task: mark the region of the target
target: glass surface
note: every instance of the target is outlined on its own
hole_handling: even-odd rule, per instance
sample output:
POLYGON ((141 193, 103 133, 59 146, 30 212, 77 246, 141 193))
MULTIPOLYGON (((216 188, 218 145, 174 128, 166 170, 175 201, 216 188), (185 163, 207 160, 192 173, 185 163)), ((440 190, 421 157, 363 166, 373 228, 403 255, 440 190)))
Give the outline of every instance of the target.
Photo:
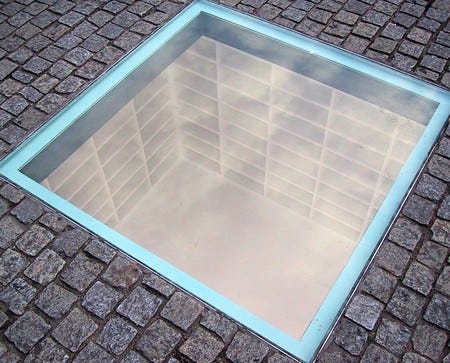
POLYGON ((294 338, 300 338, 344 266, 425 128, 436 107, 436 103, 322 58, 301 51, 208 15, 204 14, 172 39, 170 44, 141 66, 24 167, 24 173, 93 216, 294 338))

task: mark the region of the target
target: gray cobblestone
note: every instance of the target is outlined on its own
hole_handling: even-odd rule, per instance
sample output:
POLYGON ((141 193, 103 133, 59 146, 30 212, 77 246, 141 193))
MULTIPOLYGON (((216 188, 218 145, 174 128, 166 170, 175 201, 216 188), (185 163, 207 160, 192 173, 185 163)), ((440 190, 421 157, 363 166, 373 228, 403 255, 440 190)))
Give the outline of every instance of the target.
POLYGON ((97 53, 93 58, 98 61, 102 62, 106 64, 109 64, 114 62, 121 57, 124 51, 116 47, 112 46, 107 46, 97 53))
POLYGON ((298 30, 300 31, 311 36, 317 36, 318 34, 322 32, 325 27, 324 25, 323 25, 306 18, 301 21, 299 25, 294 28, 298 30))
POLYGON ((40 223, 54 231, 58 233, 63 231, 66 228, 67 224, 67 220, 62 216, 56 213, 50 212, 48 212, 43 215, 39 220, 40 223))
POLYGON ((74 48, 82 42, 82 38, 81 38, 69 33, 70 34, 65 35, 56 42, 55 45, 67 51, 74 48))
POLYGON ((414 222, 406 218, 399 218, 394 224, 389 233, 388 238, 392 241, 401 246, 411 251, 414 250, 422 235, 422 231, 420 226, 414 222))
POLYGON ((448 220, 450 220, 450 196, 448 196, 442 201, 441 205, 438 210, 437 214, 440 218, 448 220))
POLYGON ((24 98, 18 95, 14 95, 1 104, 1 108, 10 113, 16 116, 20 114, 29 104, 24 98))
POLYGON ((288 8, 284 10, 281 14, 281 16, 294 22, 294 23, 297 22, 301 21, 306 15, 306 12, 300 10, 293 7, 288 7, 288 8))
POLYGON ((175 292, 170 299, 162 311, 161 316, 167 319, 177 326, 183 329, 183 330, 187 330, 199 316, 203 310, 203 306, 196 300, 186 294, 179 292, 175 292))
POLYGON ((392 363, 396 363, 400 360, 391 353, 383 348, 380 347, 374 344, 370 344, 366 350, 360 362, 363 363, 371 363, 375 362, 392 363))
POLYGON ((421 44, 427 44, 427 43, 430 38, 432 34, 432 33, 420 28, 412 28, 407 35, 407 38, 421 44))
POLYGON ((396 286, 397 280, 394 276, 387 272, 375 266, 372 266, 367 275, 363 280, 361 286, 361 290, 366 292, 377 298, 383 302, 387 303, 391 296, 396 286))
POLYGON ((0 284, 6 285, 15 278, 17 274, 23 270, 29 264, 25 257, 21 254, 15 251, 8 249, 0 256, 0 284))
POLYGON ((424 174, 419 180, 415 192, 420 195, 436 202, 440 200, 446 190, 446 184, 440 180, 428 174, 424 174))
POLYGON ((450 223, 447 221, 436 219, 433 224, 431 228, 432 234, 432 240, 441 244, 447 247, 450 247, 450 223))
POLYGON ((45 338, 32 350, 31 354, 26 357, 24 363, 64 363, 69 360, 69 356, 60 345, 56 343, 50 338, 45 338))
POLYGON ((68 26, 59 23, 53 25, 45 30, 43 33, 45 36, 54 41, 59 40, 63 35, 67 33, 70 29, 68 26))
POLYGON ((52 335, 57 341, 65 347, 73 352, 77 351, 83 342, 87 340, 89 336, 91 336, 98 327, 96 323, 78 308, 74 308, 66 318, 53 330, 52 335))
POLYGON ((387 349, 392 353, 401 355, 406 351, 408 343, 411 337, 412 331, 407 326, 403 324, 393 320, 383 319, 380 325, 377 330, 375 341, 382 346, 387 349))
POLYGON ((201 320, 201 325, 212 331, 221 337, 224 342, 228 343, 236 332, 237 330, 237 325, 233 322, 227 318, 214 311, 209 310, 204 313, 201 320))
POLYGON ((425 67, 437 72, 442 72, 444 69, 446 64, 446 60, 438 57, 434 55, 425 55, 422 60, 420 64, 425 67))
POLYGON ((436 290, 437 290, 444 294, 448 296, 450 296, 450 266, 446 266, 443 270, 438 279, 436 283, 436 290))
POLYGON ((146 274, 143 279, 143 284, 144 284, 160 293, 165 296, 168 297, 173 294, 174 290, 175 292, 175 287, 162 278, 157 275, 152 273, 153 274, 146 274))
POLYGON ((76 363, 82 363, 86 362, 93 363, 98 363, 115 362, 112 355, 111 355, 96 345, 92 343, 88 343, 88 344, 77 356, 73 362, 76 363))
POLYGON ((145 326, 150 320, 153 317, 161 303, 161 299, 145 290, 145 289, 141 287, 136 287, 131 293, 118 307, 117 310, 118 313, 126 317, 136 324, 140 326, 145 326))
POLYGON ((137 343, 137 349, 143 353, 150 361, 158 363, 163 362, 166 358, 174 349, 181 339, 182 335, 174 329, 161 320, 157 320, 151 324, 149 328, 145 331, 137 343))
POLYGON ((426 302, 425 298, 413 291, 404 287, 400 286, 396 288, 396 289, 386 308, 386 310, 404 322, 408 325, 411 326, 417 321, 418 317, 426 302))
POLYGON ((447 255, 447 249, 437 243, 430 241, 426 241, 421 248, 417 257, 417 260, 436 271, 439 271, 444 263, 447 255))
POLYGON ((435 361, 439 361, 440 359, 447 340, 447 334, 441 330, 434 327, 428 324, 424 324, 418 326, 415 331, 412 339, 413 345, 415 350, 421 354, 435 361))
POLYGON ((76 91, 85 84, 84 80, 78 77, 74 76, 69 76, 69 77, 65 79, 60 83, 56 86, 55 90, 60 93, 72 93, 76 91))
POLYGON ((13 342, 17 349, 25 353, 29 352, 45 335, 51 328, 42 318, 33 312, 27 312, 16 321, 5 331, 5 335, 9 340, 13 342))
POLYGON ((64 60, 59 60, 50 68, 49 73, 51 75, 59 79, 64 79, 74 71, 75 67, 66 61, 64 60))
POLYGON ((183 354, 192 360, 197 363, 209 363, 214 361, 225 345, 217 339, 211 334, 203 328, 197 328, 188 338, 182 345, 178 351, 183 354))
POLYGON ((432 361, 416 353, 412 352, 408 352, 403 356, 402 363, 432 363, 432 361))
MULTIPOLYGON (((38 110, 33 107, 29 108, 18 117, 16 118, 15 123, 24 128, 28 130, 33 129, 39 125, 45 120, 46 116, 44 113, 38 110)), ((22 88, 21 93, 31 101, 38 101, 43 95, 38 91, 31 87, 27 87, 23 89, 22 88)))
MULTIPOLYGON (((45 94, 51 91, 59 82, 60 81, 56 78, 52 77, 48 74, 44 74, 33 82, 32 86, 34 87, 41 92, 45 94)), ((53 74, 54 73, 51 69, 51 73, 53 74)))
POLYGON ((357 25, 353 30, 353 34, 359 35, 366 38, 372 38, 376 33, 379 29, 379 27, 371 24, 361 22, 357 24, 357 25))
POLYGON ((80 292, 85 290, 96 278, 100 273, 103 268, 101 264, 96 262, 82 254, 78 254, 70 264, 63 271, 60 276, 62 281, 80 292))
POLYGON ((440 294, 436 293, 433 296, 431 301, 427 307, 424 317, 426 320, 442 328, 449 330, 450 328, 450 300, 446 297, 440 294))
POLYGON ((66 98, 60 95, 54 94, 55 93, 50 93, 42 98, 37 104, 37 107, 43 111, 49 114, 53 113, 57 110, 66 102, 66 98))
POLYGON ((268 358, 268 363, 294 363, 295 361, 284 354, 276 353, 274 354, 268 358))
POLYGON ((433 203, 421 197, 416 195, 412 195, 405 204, 403 208, 403 213, 410 218, 418 222, 418 223, 428 225, 432 219, 436 209, 436 205, 433 203))
POLYGON ((240 332, 237 332, 229 346, 226 352, 226 356, 234 363, 257 362, 261 362, 267 354, 269 350, 268 345, 258 339, 252 335, 240 332))
POLYGON ((77 25, 73 31, 72 30, 71 34, 80 38, 85 39, 98 30, 98 27, 87 21, 83 21, 81 24, 77 25))
POLYGON ((0 221, 0 248, 7 248, 12 245, 17 238, 25 231, 25 226, 21 223, 15 218, 9 215, 5 215, 0 221))
POLYGON ((365 295, 359 294, 353 298, 346 311, 345 316, 350 319, 359 324, 367 329, 371 330, 374 328, 377 321, 384 306, 382 303, 371 297, 365 295))
POLYGON ((2 80, 6 78, 6 76, 7 76, 15 70, 18 66, 17 64, 11 61, 6 59, 2 59, 1 61, 0 59, 0 80, 2 80))
POLYGON ((81 14, 76 12, 71 11, 64 15, 59 18, 58 21, 61 23, 71 27, 79 23, 86 17, 81 14))
POLYGON ((136 335, 137 331, 132 326, 127 323, 122 319, 118 318, 114 318, 109 320, 100 334, 97 340, 97 343, 106 349, 117 355, 123 353, 136 335))
POLYGON ((92 256, 100 260, 105 263, 109 263, 114 257, 116 254, 115 250, 107 244, 106 243, 96 239, 95 239, 90 242, 87 245, 84 249, 84 250, 92 256))
POLYGON ((77 300, 77 296, 69 291, 54 283, 52 283, 45 288, 38 297, 35 303, 37 307, 46 313, 49 317, 56 318, 60 318, 66 313, 67 313, 73 304, 77 300))
POLYGON ((435 280, 434 272, 427 267, 417 262, 413 262, 410 266, 403 280, 404 285, 405 285, 423 294, 424 295, 428 295, 431 290, 433 284, 435 280))
POLYGON ((353 356, 343 349, 335 344, 330 344, 327 348, 319 357, 318 362, 321 363, 334 363, 338 362, 355 363, 359 362, 358 357, 353 356))
POLYGON ((115 307, 122 297, 122 294, 116 291, 112 288, 106 285, 99 281, 97 281, 87 292, 82 303, 83 307, 91 312, 101 318, 105 318, 115 307))
POLYGON ((366 342, 368 338, 368 334, 366 330, 358 325, 347 319, 342 319, 338 324, 336 328, 335 333, 334 341, 340 346, 353 355, 358 355, 363 352, 364 347, 366 342))
POLYGON ((42 285, 45 285, 52 281, 61 270, 64 266, 65 262, 58 254, 53 251, 49 249, 45 249, 24 272, 25 275, 34 281, 42 285))
POLYGON ((23 138, 26 134, 25 130, 15 125, 8 125, 0 131, 0 139, 2 139, 8 143, 10 144, 14 144, 18 142, 23 139, 23 138))
POLYGON ((90 80, 94 79, 96 76, 100 74, 104 67, 101 63, 94 61, 88 61, 87 63, 76 71, 75 72, 76 75, 90 80))
POLYGON ((20 237, 16 243, 16 246, 23 252, 27 254, 32 256, 36 256, 55 236, 44 228, 37 225, 34 225, 20 237))
POLYGON ((113 286, 118 287, 128 288, 132 286, 138 280, 142 273, 137 264, 122 256, 117 256, 109 265, 107 269, 103 275, 102 274, 103 279, 109 283, 113 286))
POLYGON ((79 229, 71 229, 73 230, 66 231, 57 236, 54 241, 53 244, 54 249, 58 252, 63 253, 67 256, 72 257, 84 243, 88 240, 89 236, 87 233, 79 229))
POLYGON ((117 25, 112 23, 108 23, 100 29, 97 33, 99 35, 103 37, 111 40, 116 39, 119 35, 123 33, 124 29, 121 27, 117 25))
POLYGON ((0 291, 0 300, 7 305, 10 311, 17 315, 22 315, 25 311, 25 309, 36 294, 37 290, 21 278, 17 278, 10 283, 4 290, 0 291))
POLYGON ((147 363, 148 361, 146 359, 136 352, 132 350, 125 356, 125 358, 120 362, 123 363, 147 363))
POLYGON ((392 273, 396 276, 399 276, 403 274, 405 270, 410 259, 410 254, 407 250, 400 247, 393 243, 387 241, 383 243, 383 244, 378 254, 377 255, 375 263, 379 266, 387 270, 392 273))
POLYGON ((0 328, 1 328, 5 325, 8 320, 8 316, 1 310, 0 311, 0 328))

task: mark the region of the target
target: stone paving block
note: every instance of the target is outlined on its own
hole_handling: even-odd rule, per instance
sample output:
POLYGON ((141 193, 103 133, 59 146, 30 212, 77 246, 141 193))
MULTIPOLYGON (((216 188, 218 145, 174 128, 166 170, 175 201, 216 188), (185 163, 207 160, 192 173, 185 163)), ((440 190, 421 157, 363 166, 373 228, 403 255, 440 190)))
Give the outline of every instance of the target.
POLYGON ((440 180, 428 174, 424 174, 419 180, 415 192, 420 195, 436 202, 439 201, 444 194, 446 190, 447 185, 440 180))
POLYGON ((408 344, 411 337, 412 331, 407 326, 402 323, 393 320, 387 319, 382 319, 380 326, 378 327, 375 339, 376 342, 391 352, 395 354, 402 355, 407 349, 408 344))
POLYGON ((409 197, 402 210, 403 214, 421 224, 428 225, 432 219, 434 215, 436 208, 436 204, 421 197, 416 195, 411 195, 413 196, 409 197))
POLYGON ((116 47, 112 46, 106 46, 93 57, 93 59, 104 63, 106 64, 110 64, 114 62, 120 58, 123 55, 124 51, 116 47))
POLYGON ((83 48, 79 47, 73 49, 64 56, 64 59, 73 64, 77 66, 81 66, 83 64, 92 57, 92 53, 89 51, 83 48))
MULTIPOLYGON (((33 107, 30 107, 18 117, 16 118, 15 123, 20 126, 28 130, 32 129, 41 124, 45 120, 46 116, 44 113, 38 110, 33 107)), ((21 94, 33 101, 38 101, 43 95, 42 93, 32 87, 26 87, 21 90, 21 94)))
POLYGON ((143 357, 138 353, 132 350, 124 357, 124 359, 120 362, 123 363, 146 363, 149 361, 143 357))
POLYGON ((2 59, 1 61, 0 59, 0 80, 2 80, 4 79, 18 67, 18 64, 6 59, 2 59))
POLYGON ((324 352, 319 356, 318 361, 320 363, 335 363, 340 362, 353 363, 360 362, 359 358, 351 355, 346 351, 340 347, 335 344, 330 344, 324 352))
POLYGON ((18 142, 23 139, 23 138, 26 134, 26 130, 11 124, 6 127, 0 130, 0 139, 2 139, 8 143, 10 144, 14 144, 18 142))
POLYGON ((140 35, 127 31, 126 31, 116 39, 113 44, 118 47, 126 51, 128 51, 132 49, 140 42, 142 38, 140 35))
POLYGON ((16 247, 20 249, 23 252, 31 256, 35 256, 54 238, 53 234, 42 227, 37 225, 33 225, 30 229, 23 234, 16 242, 16 247))
POLYGON ((435 361, 439 361, 442 357, 444 348, 446 344, 447 338, 447 334, 443 331, 431 325, 427 324, 422 324, 417 327, 412 338, 413 345, 415 350, 421 354, 435 361))
POLYGON ((111 247, 106 243, 96 239, 90 241, 84 249, 85 252, 105 263, 109 263, 114 257, 116 253, 113 247, 111 247))
POLYGON ((428 295, 436 278, 434 274, 431 269, 424 265, 417 262, 413 262, 410 266, 403 280, 403 284, 421 293, 426 296, 428 295))
POLYGON ((10 283, 4 290, 0 291, 0 300, 7 305, 10 311, 17 315, 22 315, 29 303, 34 297, 37 291, 36 289, 21 278, 17 278, 10 283))
POLYGON ((431 227, 432 235, 431 239, 434 241, 439 243, 444 246, 449 247, 450 247, 450 222, 438 219, 436 219, 431 227))
POLYGON ((52 335, 57 341, 65 347, 73 352, 77 351, 83 342, 85 342, 94 332, 98 326, 90 317, 77 308, 74 308, 66 318, 53 330, 52 335))
POLYGON ((439 217, 446 220, 450 220, 450 196, 447 196, 442 202, 439 208, 437 213, 438 217, 439 217))
POLYGON ((294 22, 298 22, 302 20, 306 15, 307 13, 298 9, 291 7, 286 8, 281 14, 281 16, 294 22))
POLYGON ((78 45, 83 41, 83 39, 74 35, 69 33, 65 35, 61 38, 55 43, 55 46, 59 47, 67 51, 74 48, 78 45))
POLYGON ((161 316, 172 322, 172 323, 186 331, 200 315, 204 308, 200 302, 186 294, 177 290, 172 296, 161 312, 161 316))
POLYGON ((103 11, 104 10, 100 10, 96 12, 89 17, 89 21, 96 25, 96 26, 101 27, 103 26, 113 18, 113 16, 107 12, 103 11))
POLYGON ((2 355, 0 358, 0 363, 16 363, 20 361, 20 358, 15 354, 11 352, 6 352, 6 354, 2 355))
MULTIPOLYGON (((49 93, 59 82, 58 78, 52 77, 48 74, 45 74, 35 80, 32 84, 33 87, 44 94, 49 93)), ((53 73, 52 68, 49 72, 53 73)))
POLYGON ((78 77, 74 76, 71 75, 56 86, 55 91, 59 92, 60 93, 71 93, 76 91, 85 84, 84 80, 78 77))
POLYGON ((0 284, 6 285, 15 278, 16 275, 24 269, 29 263, 27 259, 21 254, 13 250, 7 249, 0 257, 0 284))
POLYGON ((80 247, 89 239, 89 235, 86 232, 79 229, 71 229, 73 230, 66 231, 60 234, 55 239, 53 243, 53 248, 58 252, 63 253, 69 257, 73 257, 80 247))
POLYGON ((183 354, 189 358, 193 361, 197 363, 209 363, 214 361, 223 348, 224 344, 210 333, 202 328, 197 328, 179 348, 179 352, 183 354))
POLYGON ((81 292, 85 290, 96 278, 99 275, 103 268, 101 264, 88 257, 83 254, 78 254, 74 259, 64 270, 61 274, 61 280, 70 286, 81 292))
POLYGON ((346 311, 345 316, 369 330, 373 329, 384 307, 382 303, 372 297, 360 294, 358 294, 353 298, 346 311))
MULTIPOLYGON (((49 71, 49 74, 60 79, 64 79, 74 71, 75 67, 71 64, 64 60, 60 60, 55 63, 52 66, 49 71)), ((48 92, 51 88, 46 91, 48 92)))
POLYGON ((58 22, 72 27, 81 22, 85 17, 85 16, 79 13, 72 11, 65 14, 58 19, 58 22))
POLYGON ((422 235, 422 230, 420 226, 416 223, 409 219, 401 217, 395 222, 390 231, 388 237, 390 241, 394 242, 403 247, 411 251, 414 250, 422 235))
POLYGON ((399 362, 399 359, 394 355, 388 351, 374 344, 370 344, 366 350, 360 362, 363 363, 372 363, 376 362, 391 363, 395 363, 399 362))
POLYGON ((42 285, 46 285, 53 280, 60 271, 61 271, 65 264, 65 261, 56 253, 52 250, 48 249, 45 249, 24 272, 25 275, 34 281, 42 285))
POLYGON ((128 288, 132 286, 138 280, 142 273, 142 272, 136 263, 124 257, 119 255, 110 263, 106 271, 103 273, 102 278, 113 286, 118 287, 128 288))
POLYGON ((347 319, 341 319, 336 328, 334 335, 334 340, 336 344, 337 344, 353 355, 359 355, 363 350, 366 342, 368 338, 368 332, 363 328, 358 325, 347 319))
POLYGON ((450 266, 445 266, 436 283, 436 290, 437 290, 444 294, 448 296, 450 296, 450 266))
POLYGON ((422 310, 426 302, 425 298, 412 290, 401 286, 396 288, 396 289, 386 308, 386 310, 410 326, 414 325, 419 317, 422 310))
POLYGON ((14 242, 27 228, 15 218, 9 215, 6 215, 0 219, 0 248, 6 249, 11 246, 14 242))
POLYGON ((397 283, 397 279, 391 274, 375 266, 372 266, 368 273, 362 281, 361 286, 361 291, 366 292, 382 301, 382 302, 387 303, 390 298, 391 297, 397 283))
POLYGON ((131 342, 137 334, 137 330, 129 324, 120 318, 113 318, 108 320, 105 326, 101 332, 97 340, 98 344, 108 350, 117 355, 119 355, 125 351, 131 342))
POLYGON ((427 165, 429 172, 436 177, 445 181, 448 182, 450 181, 450 160, 441 156, 437 155, 433 155, 427 165))
POLYGON ((45 288, 41 293, 36 300, 35 305, 43 311, 50 317, 55 318, 60 318, 66 313, 67 313, 73 304, 77 300, 77 296, 69 291, 54 283, 52 283, 45 288))
POLYGON ((92 343, 88 343, 88 345, 78 354, 73 363, 82 363, 86 362, 93 363, 104 363, 109 362, 113 363, 115 360, 112 355, 108 353, 96 345, 92 343))
POLYGON ((161 277, 154 273, 150 273, 152 274, 148 274, 144 275, 142 283, 147 286, 167 297, 171 296, 175 290, 176 290, 174 286, 161 277))
POLYGON ((2 328, 8 320, 8 316, 1 310, 0 311, 0 328, 2 328))
POLYGON ((90 80, 95 78, 98 74, 100 74, 104 67, 104 65, 98 62, 94 61, 88 61, 87 63, 76 71, 75 74, 79 76, 90 80))
POLYGON ((203 313, 202 318, 200 322, 203 326, 220 336, 225 343, 228 343, 237 331, 237 325, 233 322, 224 316, 214 311, 210 310, 203 313))
POLYGON ((267 344, 249 333, 245 333, 238 331, 232 341, 228 347, 226 351, 226 356, 234 363, 257 362, 261 362, 267 354, 269 352, 269 348, 267 344))
POLYGON ((387 270, 392 273, 396 276, 401 276, 404 272, 410 259, 410 253, 405 249, 400 247, 395 244, 388 241, 385 241, 381 247, 377 255, 375 260, 375 264, 387 270))
POLYGON ((47 334, 51 327, 46 321, 32 311, 28 311, 12 324, 4 333, 7 338, 15 345, 17 349, 25 353, 27 353, 47 334))
POLYGON ((447 249, 439 244, 431 241, 426 241, 423 245, 419 252, 416 259, 420 262, 436 271, 440 270, 446 258, 447 254, 447 249))
POLYGON ((283 354, 277 353, 276 353, 274 354, 268 358, 268 363, 293 363, 296 361, 283 354))
POLYGON ((54 41, 56 41, 69 31, 70 29, 69 27, 63 24, 57 23, 47 28, 43 31, 43 35, 54 41))
POLYGON ((55 342, 49 337, 47 337, 38 344, 29 355, 25 358, 24 363, 64 363, 68 361, 70 357, 60 345, 55 342))
POLYGON ((432 363, 432 361, 416 353, 412 352, 408 352, 403 356, 402 363, 432 363))
POLYGON ((162 301, 161 299, 154 295, 150 293, 142 287, 136 287, 131 293, 117 308, 117 312, 122 315, 129 319, 136 324, 140 326, 145 326, 155 314, 162 301))
POLYGON ((48 212, 43 215, 39 220, 40 223, 54 231, 58 233, 63 231, 66 227, 67 225, 67 221, 64 217, 59 214, 52 212, 48 212))
POLYGON ((426 309, 424 317, 427 321, 445 329, 450 330, 450 299, 436 292, 432 297, 431 301, 428 305, 426 309))
POLYGON ((29 104, 24 98, 18 95, 14 95, 1 104, 1 108, 6 111, 16 116, 20 114, 29 104))
POLYGON ((83 300, 82 305, 83 307, 101 318, 105 318, 115 307, 118 302, 119 302, 123 295, 112 288, 106 285, 99 281, 97 281, 87 292, 83 300))
POLYGON ((147 358, 151 361, 157 363, 163 362, 167 357, 175 348, 182 338, 181 334, 161 320, 157 320, 151 324, 149 328, 145 330, 145 331, 136 344, 137 349, 147 358))
POLYGON ((85 39, 95 32, 99 28, 88 21, 83 21, 82 23, 77 26, 76 27, 71 33, 72 34, 80 38, 85 39))
POLYGON ((35 221, 42 215, 43 211, 41 206, 36 202, 26 198, 19 203, 16 207, 11 210, 11 214, 16 216, 17 219, 23 223, 28 224, 35 221))

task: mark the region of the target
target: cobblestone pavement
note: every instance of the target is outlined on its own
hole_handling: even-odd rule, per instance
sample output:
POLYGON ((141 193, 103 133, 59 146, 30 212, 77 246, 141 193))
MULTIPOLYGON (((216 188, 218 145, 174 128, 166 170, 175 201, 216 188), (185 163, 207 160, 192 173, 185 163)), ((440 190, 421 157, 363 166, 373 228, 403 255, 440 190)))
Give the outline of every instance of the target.
MULTIPOLYGON (((101 362, 105 361, 138 362, 290 362, 288 358, 235 323, 184 293, 149 270, 70 222, 20 190, 3 180, 0 186, 0 362, 101 362)), ((413 191, 319 357, 319 362, 450 362, 448 336, 450 329, 450 193, 450 128, 447 127, 413 191)), ((18 0, 1 2, 0 11, 0 157, 4 156, 101 73, 184 6, 181 2, 165 0, 120 1, 18 0)), ((224 0, 226 4, 411 73, 445 87, 450 87, 450 2, 446 0, 387 0, 268 0, 224 0)))

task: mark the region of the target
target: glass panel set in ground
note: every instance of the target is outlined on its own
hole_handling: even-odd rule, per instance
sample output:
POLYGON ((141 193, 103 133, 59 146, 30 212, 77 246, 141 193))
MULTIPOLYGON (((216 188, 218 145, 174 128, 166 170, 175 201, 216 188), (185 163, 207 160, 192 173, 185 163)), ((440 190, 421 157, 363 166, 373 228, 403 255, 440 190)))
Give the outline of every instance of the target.
POLYGON ((53 145, 64 158, 56 163, 50 147, 24 168, 23 172, 83 210, 221 294, 294 338, 300 338, 344 266, 423 131, 435 105, 425 100, 332 63, 295 50, 296 57, 307 57, 315 63, 301 70, 288 56, 277 62, 277 52, 287 54, 293 50, 283 44, 252 34, 245 38, 245 31, 235 47, 232 31, 219 33, 231 26, 209 17, 203 23, 210 24, 211 34, 194 36, 186 49, 180 48, 180 42, 175 42, 173 56, 163 56, 167 64, 145 84, 131 87, 132 79, 144 78, 145 65, 131 75, 128 83, 119 86, 82 117, 84 124, 97 126, 69 128, 65 133, 67 143, 54 141, 53 145), (118 111, 112 115, 104 110, 115 104, 118 111), (264 57, 267 49, 272 49, 271 56, 264 57), (341 76, 346 72, 353 74, 350 78, 341 76), (381 101, 373 97, 378 94, 383 95, 381 101))

